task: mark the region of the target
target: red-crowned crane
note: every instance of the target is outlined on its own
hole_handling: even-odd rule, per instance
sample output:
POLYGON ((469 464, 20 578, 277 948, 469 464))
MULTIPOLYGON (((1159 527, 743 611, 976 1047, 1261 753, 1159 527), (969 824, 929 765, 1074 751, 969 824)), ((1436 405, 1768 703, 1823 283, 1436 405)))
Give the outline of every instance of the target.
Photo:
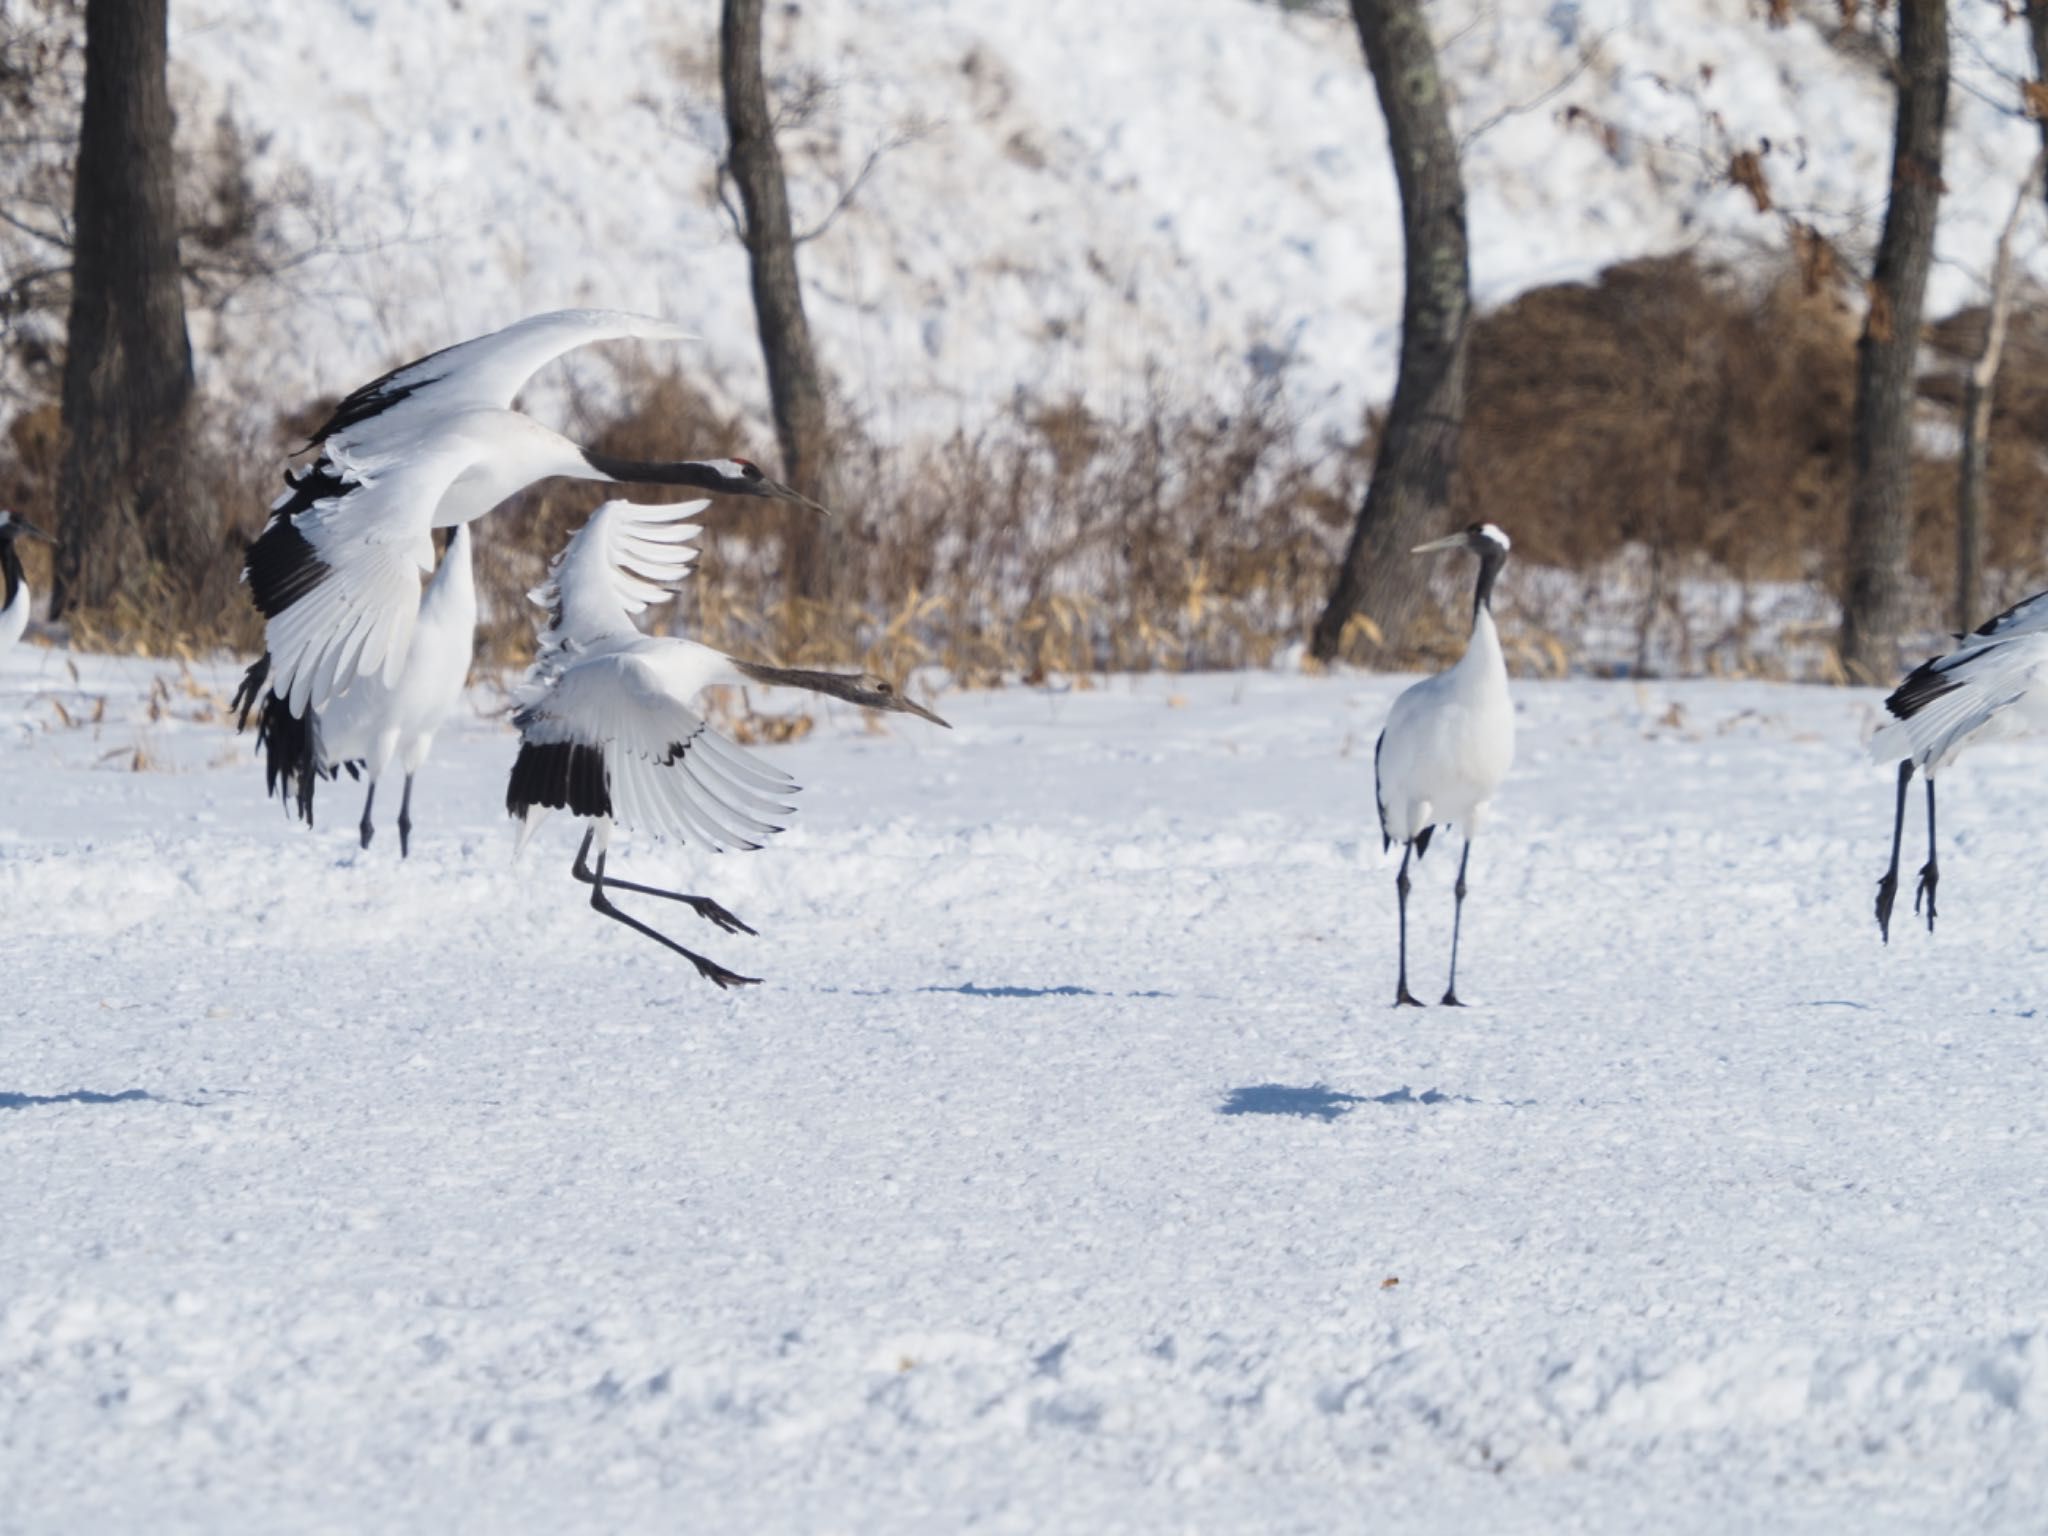
POLYGON ((1935 897, 1939 876, 1936 845, 1935 776, 1973 742, 2016 734, 2048 723, 2048 592, 2033 596, 1987 621, 1948 652, 1928 659, 1908 675, 1884 703, 1890 716, 1868 744, 1874 761, 1899 763, 1890 863, 1877 888, 1876 917, 1885 943, 1897 888, 1902 830, 1909 785, 1916 768, 1925 774, 1929 857, 1919 873, 1914 905, 1932 933, 1936 920, 1935 897))
POLYGON ((1466 550, 1479 559, 1470 638, 1462 658, 1448 670, 1411 686, 1396 699, 1375 749, 1376 788, 1384 849, 1399 841, 1405 848, 1396 881, 1399 916, 1399 961, 1396 1006, 1422 1006, 1409 990, 1406 972, 1408 873, 1410 856, 1423 857, 1437 825, 1457 825, 1465 839, 1456 882, 1450 978, 1442 1004, 1461 1007, 1455 988, 1458 943, 1471 844, 1494 793, 1511 768, 1514 748, 1514 717, 1503 656, 1490 604, 1494 584, 1509 555, 1510 540, 1497 526, 1486 522, 1416 548, 1414 554, 1466 550))
POLYGON ((707 685, 752 683, 806 689, 877 710, 909 713, 941 726, 948 723, 877 676, 774 667, 737 659, 685 638, 645 636, 632 616, 674 595, 668 586, 687 575, 700 527, 688 521, 706 502, 651 507, 615 500, 602 506, 570 540, 533 598, 551 613, 514 719, 522 741, 508 784, 507 810, 522 822, 520 846, 549 809, 566 809, 589 822, 571 871, 590 887, 592 908, 677 952, 721 989, 755 982, 687 948, 616 907, 607 892, 618 889, 682 902, 726 932, 755 932, 712 899, 619 880, 606 874, 608 844, 614 825, 719 851, 757 848, 792 809, 779 801, 798 788, 787 775, 713 731, 694 706, 707 685))
POLYGON ((519 390, 540 367, 571 349, 610 338, 695 339, 669 321, 609 311, 575 310, 539 315, 400 367, 346 396, 308 442, 321 456, 291 481, 247 555, 243 575, 265 620, 270 689, 297 715, 326 706, 359 676, 379 675, 396 687, 419 608, 421 576, 433 566, 432 530, 472 522, 527 485, 548 477, 693 487, 711 493, 772 499, 823 510, 744 460, 649 462, 616 458, 583 447, 510 407, 519 390))
POLYGON ((19 640, 26 629, 31 603, 31 596, 16 543, 19 536, 27 536, 54 543, 53 537, 10 511, 0 511, 0 655, 6 654, 19 640))
POLYGON ((251 709, 262 702, 256 743, 265 752, 267 789, 295 806, 306 825, 312 827, 315 790, 320 777, 335 778, 343 768, 368 781, 359 828, 360 845, 367 850, 373 837, 372 809, 378 782, 395 761, 402 768, 404 783, 397 823, 402 857, 408 857, 414 777, 430 753, 436 734, 460 703, 473 657, 477 607, 469 525, 453 528, 444 554, 420 601, 404 664, 395 685, 386 682, 382 673, 363 675, 325 707, 294 716, 285 701, 265 688, 270 657, 264 655, 247 672, 232 705, 240 711, 238 729, 246 725, 251 709))

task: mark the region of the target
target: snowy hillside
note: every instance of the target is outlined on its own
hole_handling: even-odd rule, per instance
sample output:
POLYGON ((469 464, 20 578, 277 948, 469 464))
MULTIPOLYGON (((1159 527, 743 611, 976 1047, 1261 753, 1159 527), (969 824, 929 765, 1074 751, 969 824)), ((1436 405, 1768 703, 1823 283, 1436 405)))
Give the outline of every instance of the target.
MULTIPOLYGON (((1378 111, 1351 24, 1242 0, 846 1, 771 8, 769 56, 785 77, 827 87, 806 123, 789 134, 799 225, 815 221, 875 147, 891 143, 855 205, 803 252, 810 308, 830 366, 859 417, 886 439, 979 423, 1017 388, 1111 403, 1143 391, 1149 369, 1173 395, 1235 397, 1252 374, 1282 374, 1303 417, 1348 426, 1391 386, 1401 289, 1398 209, 1378 111)), ((172 58, 185 115, 203 121, 225 108, 264 142, 263 175, 311 174, 343 254, 293 273, 298 303, 270 293, 231 313, 231 334, 209 338, 215 379, 267 408, 347 386, 401 358, 539 309, 585 303, 653 310, 692 322, 707 338, 701 364, 752 410, 763 400, 742 256, 714 197, 721 140, 714 1, 595 0, 564 7, 374 0, 173 0, 172 58)), ((1804 18, 1770 30, 1753 0, 1560 0, 1545 7, 1446 0, 1437 17, 1467 150, 1476 283, 1485 301, 1704 237, 1716 249, 1779 237, 1744 192, 1720 182, 1729 147, 1772 143, 1763 165, 1779 202, 1853 245, 1874 240, 1888 166, 1891 92, 1872 62, 1804 18), (1567 106, 1592 114, 1611 134, 1564 121, 1567 106)), ((1960 0, 1959 88, 1932 314, 1968 301, 2033 140, 2031 128, 1997 113, 2014 95, 1993 67, 2028 73, 2023 33, 1992 0, 1960 0)))
MULTIPOLYGON (((843 716, 772 756, 808 785, 793 830, 764 853, 708 861, 631 848, 616 873, 707 888, 763 930, 759 939, 690 935, 769 980, 732 997, 589 910, 567 871, 573 829, 554 824, 516 867, 500 806, 511 738, 479 715, 421 777, 414 858, 353 846, 354 791, 330 794, 316 835, 261 802, 258 770, 205 714, 228 671, 197 678, 32 649, 0 666, 0 901, 12 946, 0 1013, 0 1149, 10 1223, 0 1254, 0 1530, 1307 1531, 1904 1531, 2036 1528, 2048 1489, 2048 1097, 2040 1093, 2044 920, 2036 816, 2042 745, 1987 745, 1944 781, 1943 929, 1878 944, 1868 910, 1888 823, 1888 777, 1858 759, 1870 694, 1731 684, 1521 686, 1522 759, 1475 863, 1461 980, 1472 1010, 1391 1011, 1393 887, 1371 831, 1370 744, 1399 679, 1216 676, 944 698, 957 730, 872 734, 843 716)), ((1419 980, 1441 985, 1451 868, 1432 854, 1417 894, 1419 980)))

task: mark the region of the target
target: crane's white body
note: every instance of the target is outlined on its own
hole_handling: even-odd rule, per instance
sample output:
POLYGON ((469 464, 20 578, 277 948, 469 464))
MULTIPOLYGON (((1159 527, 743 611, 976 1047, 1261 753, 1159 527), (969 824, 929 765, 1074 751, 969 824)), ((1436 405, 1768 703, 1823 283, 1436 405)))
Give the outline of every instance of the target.
POLYGON ((1959 640, 1957 647, 1917 668, 1885 701, 1892 717, 1872 737, 1868 749, 1877 762, 1909 760, 1930 779, 1972 743, 2048 728, 2048 617, 2048 592, 2023 601, 1959 640))
MULTIPOLYGON (((758 839, 782 829, 763 817, 787 815, 790 808, 769 797, 794 791, 790 778, 712 730, 693 705, 705 686, 743 681, 728 656, 686 638, 645 636, 632 616, 674 595, 667 587, 688 575, 700 526, 687 521, 709 503, 651 506, 609 501, 573 536, 532 599, 552 611, 517 719, 524 748, 563 748, 563 762, 594 752, 602 761, 601 783, 569 797, 569 805, 593 824, 601 850, 615 825, 715 849, 760 847, 758 839)), ((521 848, 547 811, 531 803, 522 814, 521 848)))
POLYGON ((25 634, 33 599, 16 546, 22 534, 48 541, 49 536, 9 511, 0 510, 0 656, 6 655, 25 634))
POLYGON ((553 475, 604 480, 577 444, 509 407, 537 369, 573 348, 613 338, 694 339, 691 333, 670 321, 609 311, 577 310, 537 316, 399 368, 344 399, 320 437, 321 455, 274 505, 265 540, 285 522, 305 544, 277 544, 291 598, 266 620, 266 648, 273 661, 269 687, 297 715, 328 706, 360 677, 379 677, 387 688, 398 687, 419 610, 421 574, 433 568, 432 529, 474 521, 520 489, 553 475))
POLYGON ((1375 756, 1382 835, 1389 844, 1408 844, 1431 826, 1453 824, 1469 838, 1480 828, 1492 797, 1512 767, 1515 735, 1513 709, 1497 628, 1490 609, 1480 605, 1465 653, 1454 666, 1405 690, 1394 702, 1375 756))
POLYGON ((438 567, 421 598, 407 653, 395 686, 379 675, 362 677, 315 716, 314 738, 318 769, 329 772, 346 763, 358 761, 372 786, 396 762, 409 779, 427 760, 437 733, 459 704, 473 659, 477 606, 469 528, 456 527, 438 567))
POLYGON ((0 607, 0 656, 4 656, 20 639, 25 632, 30 612, 31 596, 26 580, 15 583, 12 591, 7 597, 4 607, 0 607))

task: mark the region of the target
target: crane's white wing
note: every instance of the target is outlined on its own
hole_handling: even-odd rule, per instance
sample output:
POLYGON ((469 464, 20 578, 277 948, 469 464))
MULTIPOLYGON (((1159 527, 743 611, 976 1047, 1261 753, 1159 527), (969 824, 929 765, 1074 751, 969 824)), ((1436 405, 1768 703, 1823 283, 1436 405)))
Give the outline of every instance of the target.
POLYGON ((1992 727, 1994 734, 2023 724, 2030 696, 2037 706, 2048 675, 2048 596, 2043 593, 1988 622, 1949 654, 1932 658, 1913 671, 1885 701, 1891 717, 1870 740, 1871 755, 1881 763, 1909 758, 1931 773, 1947 764, 1969 740, 1992 727))
POLYGON ((792 779, 712 731, 705 721, 664 686, 658 671, 636 655, 608 653, 571 663, 533 703, 514 716, 523 739, 508 791, 508 811, 521 818, 537 807, 566 808, 580 816, 607 817, 621 825, 664 838, 698 841, 715 850, 759 848, 759 839, 782 829, 763 817, 788 815, 792 809, 771 798, 796 791, 792 779))
POLYGON ((2048 632, 2048 591, 2030 597, 1988 620, 1970 635, 1956 637, 1965 644, 1959 651, 1982 639, 2011 639, 2022 635, 2048 632))
POLYGON ((668 505, 642 505, 616 499, 603 504, 570 539, 551 565, 547 581, 528 595, 551 614, 540 640, 542 666, 554 655, 572 655, 607 639, 638 637, 633 616, 674 596, 672 585, 686 578, 698 551, 694 545, 702 526, 689 520, 710 504, 704 500, 668 505))
POLYGON ((482 407, 509 408, 519 391, 540 368, 566 352, 585 345, 612 339, 695 340, 694 334, 675 322, 618 311, 584 309, 551 312, 530 317, 490 334, 449 347, 402 366, 358 388, 339 403, 308 445, 334 439, 346 445, 374 445, 391 429, 403 430, 433 416, 482 407))
POLYGON ((319 462, 288 476, 289 485, 261 535, 250 545, 243 575, 266 619, 266 647, 271 657, 270 689, 297 715, 325 707, 359 675, 380 675, 387 685, 395 685, 406 656, 421 597, 421 576, 434 565, 431 524, 435 504, 474 458, 474 446, 457 436, 402 458, 359 464, 332 444, 319 462))

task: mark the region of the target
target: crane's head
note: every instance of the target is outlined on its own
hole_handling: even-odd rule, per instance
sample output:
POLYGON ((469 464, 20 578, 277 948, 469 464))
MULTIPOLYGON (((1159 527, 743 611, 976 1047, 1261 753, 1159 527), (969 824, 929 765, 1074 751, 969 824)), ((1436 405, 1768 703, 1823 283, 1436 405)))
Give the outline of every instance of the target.
POLYGON ((857 704, 880 711, 910 713, 949 730, 950 724, 931 710, 913 700, 888 680, 872 673, 862 673, 844 679, 846 686, 839 696, 857 704))
POLYGON ((827 508, 792 488, 768 477, 756 464, 744 459, 728 459, 708 462, 700 467, 711 472, 713 479, 703 483, 703 488, 719 494, 754 497, 788 502, 823 515, 830 515, 827 508))
POLYGON ((1466 551, 1484 558, 1504 559, 1511 546, 1509 538, 1498 526, 1491 523, 1475 523, 1460 532, 1416 547, 1411 552, 1415 554, 1455 551, 1466 551))
POLYGON ((52 543, 58 542, 54 537, 10 511, 0 511, 0 541, 11 542, 17 535, 24 535, 52 543))

